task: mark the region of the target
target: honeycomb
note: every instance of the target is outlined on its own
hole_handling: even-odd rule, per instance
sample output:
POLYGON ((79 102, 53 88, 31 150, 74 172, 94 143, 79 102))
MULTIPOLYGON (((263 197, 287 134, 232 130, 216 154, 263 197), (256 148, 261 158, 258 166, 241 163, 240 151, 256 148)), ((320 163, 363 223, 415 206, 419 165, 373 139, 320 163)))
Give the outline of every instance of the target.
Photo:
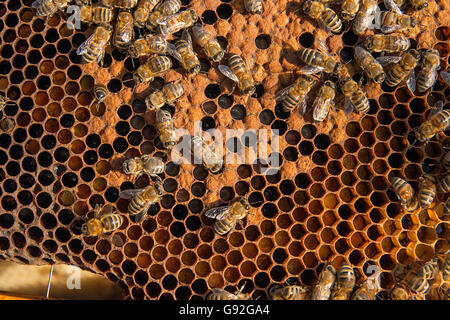
MULTIPOLYGON (((246 14, 242 1, 182 1, 183 5, 194 8, 207 29, 217 35, 219 42, 229 52, 240 54, 248 61, 258 85, 256 97, 248 98, 232 92, 232 84, 200 53, 203 74, 188 77, 176 62, 164 78, 156 78, 150 85, 140 84, 133 90, 132 74, 140 62, 111 47, 107 49, 103 67, 95 63, 83 65, 75 50, 93 31, 86 26, 76 32, 66 27, 66 14, 56 14, 47 20, 35 17, 30 6, 34 0, 10 0, 0 3, 0 89, 13 104, 4 108, 4 114, 15 121, 13 132, 0 134, 0 258, 28 264, 72 264, 99 274, 118 284, 130 299, 203 299, 211 288, 235 289, 246 282, 245 292, 254 298, 267 299, 269 286, 296 277, 305 285, 314 285, 324 262, 331 261, 336 268, 344 261, 351 263, 360 277, 365 278, 368 266, 375 265, 382 270, 380 298, 385 297, 394 284, 393 270, 396 265, 426 260, 449 249, 449 219, 443 216, 442 203, 447 195, 440 195, 428 210, 406 213, 389 187, 389 177, 402 176, 417 190, 419 177, 425 172, 438 170, 448 132, 424 144, 411 144, 407 134, 425 120, 436 100, 448 102, 450 91, 440 79, 425 94, 411 94, 404 84, 391 88, 370 83, 363 85, 372 106, 368 114, 346 114, 338 109, 332 110, 328 119, 319 124, 294 112, 288 116, 274 100, 275 92, 293 82, 299 62, 296 52, 301 46, 315 48, 319 41, 325 41, 331 52, 347 62, 353 59, 353 50, 371 31, 360 37, 348 31, 338 35, 327 33, 299 12, 301 2, 265 0, 263 16, 246 14), (144 99, 148 93, 173 80, 180 80, 187 92, 176 104, 174 118, 176 128, 184 127, 192 133, 194 121, 201 121, 202 129, 277 129, 279 137, 281 167, 275 174, 265 175, 263 159, 253 164, 231 165, 221 175, 212 175, 203 166, 173 163, 157 137, 154 112, 146 111, 144 99), (163 181, 165 194, 160 202, 150 208, 146 220, 136 224, 127 213, 128 200, 119 199, 120 190, 147 186, 150 180, 146 174, 134 182, 121 172, 122 160, 143 154, 161 157, 166 165, 163 181), (252 208, 243 228, 238 227, 225 237, 216 235, 212 228, 213 221, 202 214, 206 209, 229 202, 237 196, 247 196, 252 208), (79 227, 95 205, 113 204, 124 217, 124 224, 113 233, 97 237, 82 237, 79 227), (111 93, 97 111, 92 93, 94 83, 105 84, 111 93)), ((431 0, 423 13, 414 14, 420 21, 411 33, 413 48, 437 48, 441 56, 441 70, 449 66, 449 2, 431 0)), ((225 143, 230 152, 251 146, 250 138, 245 136, 225 143)), ((348 65, 354 79, 361 79, 360 70, 348 65)))

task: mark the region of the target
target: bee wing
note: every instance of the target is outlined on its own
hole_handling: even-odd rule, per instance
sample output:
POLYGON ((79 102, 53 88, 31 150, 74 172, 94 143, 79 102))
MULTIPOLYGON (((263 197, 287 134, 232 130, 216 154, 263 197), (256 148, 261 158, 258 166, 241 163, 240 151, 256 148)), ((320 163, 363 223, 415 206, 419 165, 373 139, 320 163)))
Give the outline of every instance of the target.
POLYGON ((449 86, 450 84, 450 72, 444 71, 443 70, 440 74, 442 80, 449 86))
POLYGON ((127 22, 118 30, 117 31, 117 36, 121 38, 124 42, 130 42, 132 39, 132 33, 131 35, 128 31, 130 24, 132 24, 132 22, 127 22))
POLYGON ((394 0, 384 0, 384 3, 387 9, 395 12, 399 14, 403 14, 403 13, 395 2, 394 0))
POLYGON ((77 49, 76 54, 78 55, 82 55, 87 52, 89 46, 94 37, 94 34, 93 34, 83 42, 77 49))
POLYGON ((288 94, 290 89, 295 85, 293 84, 276 92, 275 98, 277 102, 282 101, 287 94, 288 94))
POLYGON ((135 219, 134 217, 136 223, 137 223, 143 220, 143 219, 147 213, 147 212, 149 208, 152 204, 153 203, 148 203, 139 213, 135 215, 135 219))
POLYGON ((354 107, 350 100, 347 98, 345 98, 344 106, 344 110, 345 114, 349 114, 353 111, 354 107))
POLYGON ((441 100, 437 102, 436 103, 432 108, 431 106, 431 111, 427 119, 428 120, 433 116, 437 114, 438 113, 443 110, 444 103, 441 100))
POLYGON ((376 59, 377 62, 379 63, 383 66, 385 66, 391 63, 397 63, 401 60, 401 56, 381 56, 376 59))
POLYGON ((300 115, 304 116, 307 106, 308 97, 306 94, 299 102, 299 109, 300 115))
POLYGON ((306 74, 315 74, 321 72, 323 69, 323 67, 317 67, 308 65, 303 67, 300 70, 301 73, 306 74))
POLYGON ((169 43, 167 45, 167 53, 179 61, 182 62, 182 57, 178 52, 173 44, 169 43))
POLYGON ((325 98, 318 96, 314 102, 313 109, 313 117, 315 121, 321 121, 327 116, 329 112, 331 107, 331 103, 333 100, 329 98, 327 99, 323 99, 325 98))
POLYGON ((103 207, 99 214, 99 216, 104 216, 109 215, 113 213, 115 211, 113 206, 108 204, 107 205, 103 207))
POLYGON ((399 28, 400 30, 400 25, 396 25, 392 26, 383 26, 381 27, 381 31, 384 33, 391 33, 397 31, 399 28))
POLYGON ((407 85, 411 92, 414 92, 416 88, 416 81, 414 69, 413 71, 412 69, 407 80, 407 85))
POLYGON ((183 29, 182 36, 181 38, 186 41, 187 41, 191 49, 193 49, 192 46, 192 39, 190 33, 186 30, 188 29, 183 29))
POLYGON ((219 294, 224 296, 228 298, 229 299, 235 299, 236 297, 235 295, 223 289, 218 288, 214 288, 210 290, 212 291, 211 292, 215 294, 219 294))
POLYGON ((214 208, 207 210, 204 215, 210 218, 213 218, 217 220, 222 220, 226 218, 229 215, 231 206, 223 206, 221 207, 214 208))
POLYGON ((327 53, 325 52, 329 52, 328 45, 327 47, 326 42, 321 39, 316 39, 317 41, 317 46, 316 46, 318 50, 327 53))
POLYGON ((119 193, 119 196, 120 198, 129 199, 133 198, 135 196, 145 190, 146 189, 127 189, 129 190, 124 190, 119 193))
POLYGON ((223 65, 219 65, 218 68, 221 73, 235 82, 239 82, 239 80, 235 74, 232 71, 230 67, 223 65))

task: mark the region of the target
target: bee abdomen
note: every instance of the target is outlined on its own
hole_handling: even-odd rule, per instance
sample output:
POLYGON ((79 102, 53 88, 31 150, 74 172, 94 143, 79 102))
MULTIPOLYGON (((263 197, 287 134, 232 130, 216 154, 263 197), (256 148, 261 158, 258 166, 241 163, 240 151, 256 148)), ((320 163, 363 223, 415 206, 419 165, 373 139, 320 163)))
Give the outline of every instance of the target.
POLYGON ((236 221, 233 217, 229 216, 228 217, 222 220, 219 220, 215 221, 214 226, 214 230, 220 235, 224 235, 230 231, 236 225, 236 221))
POLYGON ((231 69, 234 74, 245 73, 245 65, 243 60, 240 56, 233 54, 232 54, 229 59, 229 65, 231 69))
POLYGON ((399 84, 406 75, 405 73, 399 65, 395 65, 392 69, 391 68, 387 74, 386 73, 386 77, 385 81, 388 86, 393 87, 399 84))
POLYGON ((409 282, 409 288, 414 292, 420 294, 426 294, 429 289, 429 285, 426 279, 422 277, 416 276, 409 282))
POLYGON ((352 102, 355 107, 358 111, 362 113, 366 113, 369 111, 370 107, 369 102, 367 98, 364 94, 363 92, 358 92, 352 96, 352 102))
POLYGON ((304 48, 300 50, 300 59, 303 60, 304 63, 314 66, 318 66, 320 65, 322 60, 323 60, 321 54, 313 49, 304 48))
POLYGON ((96 7, 94 8, 93 17, 93 21, 91 22, 98 24, 103 24, 111 22, 113 18, 113 11, 109 8, 100 7, 96 7))
POLYGON ((423 92, 429 89, 433 84, 434 77, 432 72, 428 73, 423 72, 419 72, 416 83, 417 91, 419 92, 423 92))
POLYGON ((446 193, 450 192, 450 175, 446 175, 444 178, 444 179, 441 180, 440 187, 443 192, 446 193))
POLYGON ((322 14, 322 18, 324 22, 330 30, 331 31, 335 33, 339 33, 341 31, 342 27, 342 22, 335 12, 331 9, 330 8, 326 8, 323 12, 322 14))
POLYGON ((129 214, 134 215, 138 214, 142 209, 145 205, 146 202, 141 194, 137 194, 130 202, 128 208, 129 214))
POLYGON ((106 232, 110 232, 115 230, 121 226, 123 222, 123 217, 117 214, 113 214, 113 215, 106 216, 102 221, 104 227, 104 231, 106 232))
POLYGON ((420 192, 420 204, 422 208, 428 208, 429 206, 433 201, 435 197, 436 193, 434 189, 432 188, 423 188, 420 192))
POLYGON ((290 94, 288 94, 284 99, 282 104, 284 111, 288 112, 291 111, 298 105, 299 99, 295 97, 290 94))

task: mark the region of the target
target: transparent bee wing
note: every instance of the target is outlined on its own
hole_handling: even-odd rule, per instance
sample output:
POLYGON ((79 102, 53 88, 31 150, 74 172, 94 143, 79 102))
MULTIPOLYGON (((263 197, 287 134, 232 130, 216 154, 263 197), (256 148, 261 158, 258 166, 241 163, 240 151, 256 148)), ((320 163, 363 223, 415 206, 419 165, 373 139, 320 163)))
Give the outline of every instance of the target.
POLYGON ((134 196, 140 193, 146 189, 127 189, 129 190, 124 190, 119 193, 119 196, 120 198, 129 199, 133 198, 134 196))
POLYGON ((308 97, 306 94, 299 102, 299 111, 300 115, 304 116, 307 106, 308 97))
POLYGON ((431 106, 431 111, 429 115, 427 120, 430 119, 430 118, 443 110, 444 103, 441 100, 437 102, 436 103, 432 108, 431 106))
POLYGON ((167 53, 179 61, 182 62, 182 57, 178 52, 173 44, 169 43, 167 45, 167 53))
MULTIPOLYGON (((100 51, 100 53, 97 58, 96 61, 96 62, 100 64, 103 60, 105 55, 105 47, 103 47, 100 51)), ((98 110, 98 106, 97 104, 97 108, 98 110)))
POLYGON ((397 63, 401 60, 401 56, 381 56, 376 59, 376 61, 382 65, 382 66, 386 66, 391 63, 397 63))
POLYGON ((399 14, 403 14, 403 13, 395 2, 394 0, 384 0, 384 3, 387 9, 395 12, 399 14))
POLYGON ((228 217, 230 210, 231 206, 222 206, 224 207, 219 207, 210 209, 205 212, 205 216, 210 217, 208 218, 213 218, 217 220, 222 220, 228 217))
POLYGON ((317 67, 308 65, 301 68, 300 71, 303 74, 315 74, 321 72, 323 69, 323 67, 317 67))
POLYGON ((409 75, 408 79, 407 80, 407 85, 411 92, 414 92, 416 88, 416 81, 415 74, 414 70, 412 70, 409 75))
POLYGON ((32 3, 31 7, 35 9, 38 9, 42 4, 45 0, 36 0, 32 3))
POLYGON ((221 73, 235 82, 239 82, 239 80, 235 74, 232 71, 230 67, 223 65, 219 65, 218 68, 221 73))
POLYGON ((329 52, 328 46, 327 46, 326 42, 321 39, 316 39, 317 46, 316 46, 318 50, 326 53, 329 52))
POLYGON ((182 33, 182 37, 181 38, 186 41, 187 41, 191 49, 193 50, 192 45, 192 39, 190 33, 186 30, 188 29, 184 29, 182 33))
POLYGON ((325 119, 329 112, 331 108, 331 102, 334 100, 330 99, 325 99, 321 97, 317 97, 313 105, 313 119, 316 121, 322 121, 325 119))
POLYGON ((293 84, 289 86, 280 90, 275 94, 275 98, 277 102, 282 101, 289 92, 289 90, 295 85, 293 84))
POLYGON ((428 87, 432 87, 436 82, 438 77, 438 73, 436 69, 435 69, 432 71, 431 72, 428 85, 430 86, 428 87))
POLYGON ((344 106, 344 110, 345 114, 349 114, 353 111, 354 107, 350 100, 347 98, 345 98, 344 106))
POLYGON ((128 22, 121 27, 117 32, 117 36, 123 40, 125 42, 130 42, 132 39, 132 34, 129 32, 128 32, 131 22, 128 22))
POLYGON ((99 215, 102 216, 110 215, 111 214, 115 211, 113 206, 108 204, 104 206, 100 212, 99 215))
POLYGON ((78 55, 82 55, 87 52, 88 49, 94 37, 94 34, 93 34, 88 38, 77 48, 76 53, 78 55))
POLYGON ((384 33, 391 33, 397 31, 399 28, 400 30, 400 25, 396 25, 392 26, 383 26, 381 27, 381 31, 384 33))
POLYGON ((448 86, 450 86, 450 72, 444 71, 443 70, 440 74, 441 78, 447 85, 448 86))
POLYGON ((136 223, 137 223, 143 220, 143 219, 146 215, 149 208, 152 204, 153 203, 148 203, 139 213, 134 216, 135 217, 134 219, 136 223))

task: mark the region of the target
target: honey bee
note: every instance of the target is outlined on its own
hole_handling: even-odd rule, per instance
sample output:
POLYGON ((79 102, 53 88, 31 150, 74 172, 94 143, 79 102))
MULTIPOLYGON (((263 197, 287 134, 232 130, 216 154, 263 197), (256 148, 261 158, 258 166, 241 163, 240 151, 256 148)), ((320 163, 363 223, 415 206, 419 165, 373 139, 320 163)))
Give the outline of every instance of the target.
POLYGON ((182 4, 180 0, 166 0, 158 5, 153 11, 147 21, 146 25, 147 29, 151 30, 155 29, 158 25, 159 20, 177 13, 180 9, 182 4))
POLYGON ((197 136, 193 136, 191 142, 191 149, 193 154, 195 158, 200 158, 203 164, 211 173, 216 174, 222 170, 223 166, 223 159, 218 156, 204 141, 202 137, 197 136))
POLYGON ((367 97, 364 92, 356 82, 350 78, 348 78, 343 80, 340 84, 340 88, 342 92, 346 98, 346 107, 347 113, 354 109, 361 113, 367 113, 370 108, 369 101, 367 97))
POLYGON ((96 108, 98 112, 99 110, 99 104, 101 104, 105 100, 108 95, 108 91, 106 87, 104 85, 98 84, 94 86, 94 90, 93 91, 94 97, 97 101, 96 108))
POLYGON ((390 179, 393 190, 397 197, 400 201, 405 210, 409 211, 413 211, 417 208, 418 204, 417 198, 415 197, 415 193, 412 187, 409 183, 402 179, 398 177, 394 177, 390 179))
POLYGON ((162 109, 158 109, 156 112, 156 127, 159 133, 159 137, 164 147, 169 150, 173 148, 177 143, 177 136, 175 130, 174 131, 173 119, 169 111, 162 109))
POLYGON ((129 50, 131 57, 137 58, 143 56, 147 56, 153 54, 165 54, 167 50, 167 46, 168 42, 163 36, 159 35, 154 35, 150 34, 145 36, 145 38, 137 39, 130 45, 129 50))
POLYGON ((381 31, 384 33, 390 33, 401 30, 409 29, 415 27, 415 21, 413 17, 400 13, 393 11, 382 11, 380 14, 380 19, 381 31))
POLYGON ((140 0, 134 12, 134 25, 139 28, 143 28, 145 25, 153 10, 160 1, 161 0, 140 0))
POLYGON ((245 284, 240 288, 233 294, 225 290, 217 288, 212 289, 207 295, 207 300, 251 300, 251 297, 247 294, 242 293, 242 292, 244 288, 245 284))
POLYGON ((355 59, 357 63, 366 74, 371 79, 378 83, 382 83, 386 76, 382 66, 370 53, 360 46, 355 47, 355 59))
POLYGON ((303 115, 306 109, 307 102, 307 94, 311 89, 315 80, 311 76, 307 75, 301 74, 297 79, 294 84, 288 87, 283 89, 276 93, 276 101, 282 101, 282 107, 285 112, 290 112, 294 110, 298 106, 300 106, 300 114, 303 115))
POLYGON ((439 51, 435 49, 428 49, 425 53, 420 64, 421 68, 417 76, 417 92, 424 92, 430 88, 434 85, 437 79, 438 75, 437 71, 440 69, 440 60, 439 51))
POLYGON ((90 63, 96 60, 99 64, 103 59, 104 55, 106 46, 110 39, 112 31, 102 26, 97 26, 94 32, 88 39, 84 41, 76 51, 77 55, 81 55, 84 63, 90 63))
POLYGON ((160 182, 157 182, 153 184, 148 186, 144 189, 131 189, 120 192, 119 197, 126 199, 131 199, 131 200, 128 206, 128 213, 133 216, 135 216, 135 222, 140 222, 144 218, 147 213, 148 208, 153 204, 159 201, 164 192, 164 191, 160 182))
POLYGON ((100 206, 97 204, 94 210, 95 214, 93 218, 89 219, 87 222, 82 225, 81 230, 84 235, 89 236, 98 236, 104 233, 112 232, 117 229, 121 226, 123 222, 123 217, 120 215, 113 212, 115 212, 112 206, 107 205, 100 210, 100 206))
POLYGON ((180 61, 184 69, 189 73, 193 75, 197 75, 200 71, 201 68, 199 60, 193 49, 192 44, 192 40, 190 34, 185 30, 183 30, 182 39, 176 41, 174 45, 169 42, 167 49, 168 53, 179 61, 180 61))
POLYGON ((333 82, 326 80, 320 88, 316 98, 313 104, 313 119, 316 121, 323 121, 327 116, 333 103, 335 95, 335 86, 333 82))
POLYGON ((334 300, 348 300, 352 292, 355 285, 356 280, 354 271, 351 265, 344 262, 339 269, 336 274, 336 281, 333 288, 331 299, 334 300))
POLYGON ((183 29, 191 27, 198 19, 196 12, 192 9, 187 9, 187 10, 162 18, 158 20, 158 28, 157 32, 165 36, 175 33, 183 29))
POLYGON ((134 8, 137 4, 138 0, 112 0, 113 6, 118 8, 125 9, 130 9, 134 8))
POLYGON ((134 23, 133 15, 127 11, 122 11, 118 14, 113 38, 113 42, 114 46, 125 51, 131 43, 133 39, 134 35, 134 31, 133 27, 134 23))
POLYGON ((274 300, 306 300, 309 291, 303 286, 299 285, 289 285, 284 287, 278 286, 273 286, 269 291, 270 296, 274 300))
POLYGON ((14 128, 15 123, 13 119, 9 117, 5 117, 0 119, 0 128, 3 132, 8 133, 14 128))
POLYGON ((71 0, 36 0, 32 3, 31 7, 36 10, 35 13, 37 17, 47 17, 47 19, 54 15, 58 10, 63 11, 68 5, 71 0))
POLYGON ((144 64, 139 66, 133 76, 136 83, 141 83, 153 81, 153 78, 164 73, 172 67, 172 62, 169 57, 165 56, 156 56, 148 59, 144 64))
POLYGON ((312 291, 311 296, 311 300, 328 300, 331 294, 331 290, 336 278, 336 271, 334 267, 330 264, 326 264, 319 275, 318 282, 312 291))
POLYGON ((417 294, 421 295, 421 294, 425 295, 429 290, 429 284, 426 278, 417 274, 413 276, 412 276, 410 280, 406 283, 411 291, 417 294))
POLYGON ((207 57, 216 62, 220 62, 223 57, 225 52, 220 45, 218 41, 214 38, 212 34, 205 29, 201 24, 197 23, 192 27, 192 31, 194 40, 203 50, 207 57))
POLYGON ((423 175, 420 179, 421 184, 419 194, 419 203, 421 207, 421 208, 425 209, 429 207, 434 200, 437 190, 436 184, 436 180, 433 176, 427 175, 423 175))
POLYGON ((404 53, 399 63, 394 65, 387 73, 385 82, 388 86, 393 87, 397 86, 402 80, 409 76, 407 83, 409 89, 414 92, 416 83, 414 75, 414 70, 420 58, 420 53, 416 50, 412 49, 404 53))
POLYGON ((163 86, 162 90, 158 90, 152 93, 145 99, 146 105, 149 110, 153 110, 158 109, 167 104, 173 106, 174 102, 180 97, 184 94, 184 88, 182 84, 178 83, 170 83, 163 86))
POLYGON ((308 0, 304 2, 302 7, 304 12, 311 18, 323 24, 326 29, 334 33, 339 33, 342 29, 342 22, 336 13, 331 9, 327 7, 322 3, 318 1, 308 0))
POLYGON ((368 277, 355 291, 352 296, 352 300, 374 300, 376 295, 381 288, 379 281, 379 277, 381 273, 382 272, 378 269, 375 273, 368 277))
POLYGON ((125 174, 130 174, 134 175, 136 179, 143 174, 146 173, 152 177, 156 177, 160 179, 158 175, 164 172, 165 168, 165 164, 161 159, 156 157, 152 157, 148 155, 142 155, 141 157, 137 157, 130 159, 125 160, 123 164, 123 170, 125 174))
POLYGON ((322 52, 312 49, 307 48, 303 48, 299 50, 299 57, 301 61, 308 65, 308 66, 301 68, 300 72, 307 74, 312 74, 317 73, 322 71, 328 74, 337 75, 342 69, 342 64, 334 58, 322 52))
POLYGON ((244 60, 239 56, 235 54, 230 54, 228 61, 229 67, 224 65, 219 65, 218 68, 221 72, 223 74, 235 82, 243 94, 250 96, 254 94, 256 90, 256 85, 254 81, 253 76, 249 73, 248 68, 244 60))
POLYGON ((363 44, 366 49, 372 52, 384 52, 389 53, 407 51, 410 47, 410 39, 402 35, 392 35, 376 34, 368 36, 365 40, 363 44))
POLYGON ((422 277, 427 280, 431 280, 434 279, 439 271, 438 262, 437 258, 433 258, 425 263, 417 272, 417 277, 422 277))
POLYGON ((110 24, 114 17, 114 13, 112 9, 107 7, 98 6, 85 5, 80 7, 80 20, 85 23, 92 24, 107 26, 110 24))
POLYGON ((254 14, 262 14, 263 12, 263 1, 261 0, 244 0, 244 5, 247 12, 254 14))
POLYGON ((414 129, 415 136, 419 141, 423 142, 428 140, 435 136, 439 132, 446 130, 450 123, 450 110, 444 110, 438 111, 443 105, 443 103, 438 103, 433 109, 430 118, 419 126, 419 127, 414 129))
POLYGON ((443 179, 440 180, 440 185, 439 183, 440 191, 443 193, 449 193, 450 191, 450 174, 446 174, 443 179))
POLYGON ((353 23, 352 29, 355 34, 359 35, 366 31, 369 27, 374 17, 377 7, 377 0, 361 0, 360 9, 357 14, 353 23))
POLYGON ((359 11, 360 5, 360 1, 358 0, 343 0, 343 1, 341 5, 341 15, 343 20, 350 21, 354 20, 358 11, 359 11))
POLYGON ((231 206, 224 206, 210 209, 205 212, 205 216, 216 220, 213 227, 216 233, 220 235, 225 235, 230 231, 235 228, 238 223, 242 226, 242 220, 248 215, 250 207, 248 201, 244 198, 240 198, 234 202, 233 202, 231 206))

